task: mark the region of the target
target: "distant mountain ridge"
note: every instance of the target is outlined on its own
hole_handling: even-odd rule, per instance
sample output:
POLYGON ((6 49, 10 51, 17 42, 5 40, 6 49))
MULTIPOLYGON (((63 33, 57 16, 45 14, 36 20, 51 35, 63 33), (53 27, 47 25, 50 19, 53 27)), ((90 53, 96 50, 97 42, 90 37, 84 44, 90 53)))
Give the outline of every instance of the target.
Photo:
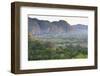
POLYGON ((70 25, 67 21, 63 20, 55 21, 51 22, 47 20, 40 20, 36 18, 28 18, 28 32, 32 32, 33 35, 38 34, 50 34, 57 33, 55 34, 60 33, 65 33, 75 31, 87 31, 88 30, 88 26, 83 24, 70 25))

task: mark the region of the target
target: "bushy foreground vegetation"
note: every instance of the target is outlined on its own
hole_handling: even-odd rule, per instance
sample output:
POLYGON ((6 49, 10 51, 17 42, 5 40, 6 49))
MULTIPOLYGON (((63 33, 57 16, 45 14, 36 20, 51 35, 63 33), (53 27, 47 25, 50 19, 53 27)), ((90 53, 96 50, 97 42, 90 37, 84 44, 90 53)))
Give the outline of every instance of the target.
POLYGON ((87 58, 87 48, 84 48, 78 45, 77 46, 67 45, 64 47, 60 46, 56 47, 56 44, 52 42, 48 41, 42 41, 34 39, 31 39, 29 36, 28 43, 28 60, 43 60, 58 59, 76 59, 83 58, 87 58))

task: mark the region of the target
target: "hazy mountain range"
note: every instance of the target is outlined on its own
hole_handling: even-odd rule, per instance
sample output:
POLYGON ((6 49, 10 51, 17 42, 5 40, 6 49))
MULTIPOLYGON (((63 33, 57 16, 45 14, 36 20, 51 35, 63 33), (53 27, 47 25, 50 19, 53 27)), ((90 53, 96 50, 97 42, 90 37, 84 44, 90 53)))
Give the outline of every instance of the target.
POLYGON ((74 33, 78 34, 78 33, 82 34, 84 34, 82 33, 87 34, 88 28, 88 26, 83 24, 70 25, 67 21, 63 20, 55 21, 51 22, 48 20, 40 20, 36 18, 28 18, 28 32, 30 32, 34 35, 39 35, 43 34, 41 35, 46 34, 63 34, 68 33, 66 34, 70 33, 68 34, 74 34, 72 33, 76 34, 74 33))

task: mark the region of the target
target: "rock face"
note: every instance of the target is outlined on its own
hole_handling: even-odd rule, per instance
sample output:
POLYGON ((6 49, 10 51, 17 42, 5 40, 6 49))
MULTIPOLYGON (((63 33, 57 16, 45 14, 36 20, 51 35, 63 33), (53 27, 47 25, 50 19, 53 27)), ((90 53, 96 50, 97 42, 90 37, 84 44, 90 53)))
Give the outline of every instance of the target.
POLYGON ((62 20, 56 21, 51 22, 47 20, 40 20, 36 18, 28 18, 28 32, 30 32, 34 35, 37 34, 35 35, 39 34, 37 35, 44 34, 55 34, 64 33, 72 31, 79 31, 86 30, 87 32, 88 26, 81 24, 71 25, 66 21, 62 20))
POLYGON ((88 30, 88 29, 87 25, 80 24, 76 24, 76 25, 71 26, 72 29, 78 31, 84 30, 88 30))

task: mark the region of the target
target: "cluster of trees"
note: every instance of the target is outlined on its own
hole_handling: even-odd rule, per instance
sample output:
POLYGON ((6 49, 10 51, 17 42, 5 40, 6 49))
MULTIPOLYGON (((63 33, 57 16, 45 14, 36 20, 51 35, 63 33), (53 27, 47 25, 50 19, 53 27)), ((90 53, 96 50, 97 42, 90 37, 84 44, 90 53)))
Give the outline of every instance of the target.
POLYGON ((74 47, 70 45, 65 47, 62 47, 58 46, 60 47, 55 47, 55 44, 50 42, 45 42, 33 39, 32 40, 29 36, 28 45, 28 60, 46 60, 50 59, 48 60, 53 59, 66 59, 81 58, 86 58, 87 56, 87 48, 83 48, 79 46, 75 47, 74 47))

